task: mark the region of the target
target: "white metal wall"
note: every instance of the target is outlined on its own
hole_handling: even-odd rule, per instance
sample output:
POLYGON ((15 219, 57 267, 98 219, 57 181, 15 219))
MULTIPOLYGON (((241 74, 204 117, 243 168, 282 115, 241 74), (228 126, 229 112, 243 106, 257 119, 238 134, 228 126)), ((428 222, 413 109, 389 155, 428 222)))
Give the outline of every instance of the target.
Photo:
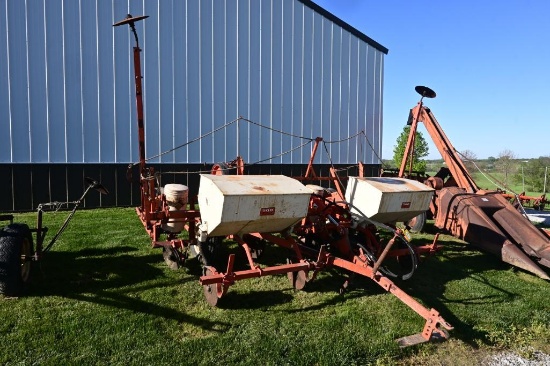
MULTIPOLYGON (((313 9, 307 0, 138 0, 3 0, 0 4, 0 163, 126 163, 138 160, 132 54, 133 41, 128 26, 113 28, 112 24, 130 14, 151 16, 136 24, 142 50, 147 157, 154 156, 202 135, 240 116, 291 134, 312 137, 322 136, 326 140, 338 140, 364 130, 378 155, 381 151, 382 125, 383 60, 387 50, 373 42, 369 43, 313 9)), ((284 152, 302 143, 300 139, 257 127, 242 121, 209 137, 151 161, 189 163, 232 160, 239 152, 247 162, 255 162, 284 152)), ((333 163, 380 163, 364 138, 330 145, 333 163)), ((310 148, 283 155, 271 161, 277 163, 307 163, 310 148)), ((321 154, 324 163, 329 161, 321 154)))

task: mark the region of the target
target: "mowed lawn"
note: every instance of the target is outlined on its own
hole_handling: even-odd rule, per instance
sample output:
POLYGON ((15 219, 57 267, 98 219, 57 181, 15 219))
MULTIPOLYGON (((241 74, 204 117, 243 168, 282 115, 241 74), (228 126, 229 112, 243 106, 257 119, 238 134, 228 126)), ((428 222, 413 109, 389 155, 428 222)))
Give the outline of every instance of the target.
MULTIPOLYGON (((202 270, 196 259, 189 259, 185 267, 173 272, 163 263, 161 250, 151 248, 148 236, 132 208, 79 210, 69 227, 55 246, 34 269, 31 284, 22 298, 0 297, 0 364, 93 365, 266 365, 475 364, 491 353, 506 349, 516 351, 528 358, 535 349, 550 353, 550 283, 515 269, 448 236, 439 236, 444 251, 422 262, 412 280, 396 282, 401 288, 427 306, 437 309, 454 327, 450 341, 400 349, 394 339, 422 331, 424 320, 393 296, 384 292, 370 279, 356 278, 348 292, 341 295, 337 293, 344 280, 344 273, 334 270, 324 271, 302 291, 294 291, 284 275, 245 280, 233 285, 215 309, 206 304, 198 279, 202 270)), ((286 262, 286 250, 269 245, 260 263, 270 265, 286 262)), ((45 224, 50 227, 49 239, 65 218, 66 212, 45 214, 45 224)), ((430 234, 415 235, 414 240, 418 244, 431 242, 435 228, 429 227, 430 234)), ((16 214, 17 219, 34 226, 35 214, 16 214)), ((228 250, 236 252, 239 265, 243 268, 243 255, 235 245, 228 245, 228 250)))

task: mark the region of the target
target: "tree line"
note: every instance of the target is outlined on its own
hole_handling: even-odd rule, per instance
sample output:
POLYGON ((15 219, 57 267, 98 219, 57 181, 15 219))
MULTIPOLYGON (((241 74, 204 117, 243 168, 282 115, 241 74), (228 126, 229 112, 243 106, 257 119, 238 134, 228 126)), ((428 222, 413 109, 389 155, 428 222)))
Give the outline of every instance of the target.
MULTIPOLYGON (((524 191, 541 192, 547 192, 550 188, 550 155, 536 158, 520 159, 511 149, 503 149, 496 157, 491 156, 486 159, 478 159, 475 153, 470 150, 465 150, 458 153, 470 174, 475 174, 479 170, 493 173, 495 172, 500 173, 500 182, 504 187, 508 187, 513 184, 522 187, 524 191)), ((429 152, 429 147, 422 133, 417 130, 413 159, 413 171, 423 173, 436 171, 441 167, 443 160, 430 161, 425 159, 429 152)), ((410 126, 406 126, 398 137, 394 146, 394 153, 392 161, 384 161, 385 164, 393 168, 399 168, 402 161, 410 130, 410 126)), ((410 167, 410 157, 407 157, 407 167, 410 167)))

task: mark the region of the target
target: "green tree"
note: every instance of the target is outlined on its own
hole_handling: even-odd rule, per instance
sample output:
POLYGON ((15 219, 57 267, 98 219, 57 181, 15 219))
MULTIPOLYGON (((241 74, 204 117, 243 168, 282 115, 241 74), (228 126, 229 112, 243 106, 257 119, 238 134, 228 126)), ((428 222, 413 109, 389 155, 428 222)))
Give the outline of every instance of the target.
MULTIPOLYGON (((550 167, 550 156, 542 156, 537 159, 531 159, 525 164, 524 168, 524 172, 525 182, 526 186, 531 188, 535 192, 543 192, 544 186, 544 176, 546 172, 546 167, 550 167)), ((547 177, 547 185, 546 190, 548 191, 550 180, 549 182, 550 177, 547 177)))
MULTIPOLYGON (((422 172, 423 174, 426 170, 426 161, 422 159, 428 155, 429 150, 428 145, 421 132, 417 131, 415 141, 414 147, 413 162, 413 171, 422 172)), ((393 151, 394 153, 393 160, 397 167, 401 166, 402 159, 404 158, 404 154, 410 131, 410 126, 405 126, 402 132, 398 137, 393 151)), ((410 165, 410 160, 407 156, 407 170, 410 165)))
POLYGON ((485 165, 485 169, 490 170, 494 169, 495 163, 497 159, 495 157, 491 156, 489 156, 485 165))

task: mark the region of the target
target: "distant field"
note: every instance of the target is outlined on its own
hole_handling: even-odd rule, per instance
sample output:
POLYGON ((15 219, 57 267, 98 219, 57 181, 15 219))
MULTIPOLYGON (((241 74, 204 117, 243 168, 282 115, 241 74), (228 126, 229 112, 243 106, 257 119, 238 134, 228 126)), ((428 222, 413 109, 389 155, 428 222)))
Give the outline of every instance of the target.
MULTIPOLYGON (((494 190, 503 188, 505 179, 503 174, 498 172, 486 172, 482 173, 478 171, 471 173, 476 183, 481 189, 494 190)), ((523 185, 521 184, 514 183, 513 179, 510 178, 507 185, 508 189, 506 191, 509 193, 514 193, 520 194, 523 190, 523 185)), ((540 192, 530 190, 528 184, 525 187, 525 191, 526 196, 539 197, 543 194, 540 192)), ((436 170, 432 170, 425 173, 431 176, 435 175, 437 172, 436 170)), ((435 163, 431 168, 435 168, 435 163)), ((528 204, 529 206, 532 202, 528 204)))
MULTIPOLYGON (((231 287, 218 308, 209 307, 204 300, 202 287, 197 282, 202 270, 194 258, 189 260, 186 268, 171 272, 163 263, 160 250, 150 248, 149 241, 133 208, 79 211, 63 237, 36 269, 26 296, 16 299, 0 298, 0 337, 4 346, 0 351, 0 364, 93 365, 101 364, 134 365, 259 365, 470 365, 479 363, 487 355, 504 350, 516 350, 526 357, 532 356, 534 348, 550 354, 549 283, 499 262, 496 258, 476 251, 449 236, 440 236, 444 251, 425 261, 411 280, 397 284, 428 307, 434 307, 455 327, 450 341, 439 344, 426 344, 400 350, 394 339, 421 331, 424 321, 392 295, 385 293, 369 279, 357 278, 349 292, 341 296, 336 292, 345 278, 337 271, 325 271, 303 291, 293 291, 285 275, 242 281, 231 287)), ((264 264, 284 263, 286 252, 279 247, 267 247, 264 264)), ((46 215, 46 222, 54 231, 64 218, 65 212, 46 215)), ((433 233, 415 236, 416 244, 433 240, 433 233)), ((34 214, 22 214, 19 219, 34 225, 34 214)), ((243 255, 232 245, 228 250, 237 252, 239 263, 243 264, 243 255)))

